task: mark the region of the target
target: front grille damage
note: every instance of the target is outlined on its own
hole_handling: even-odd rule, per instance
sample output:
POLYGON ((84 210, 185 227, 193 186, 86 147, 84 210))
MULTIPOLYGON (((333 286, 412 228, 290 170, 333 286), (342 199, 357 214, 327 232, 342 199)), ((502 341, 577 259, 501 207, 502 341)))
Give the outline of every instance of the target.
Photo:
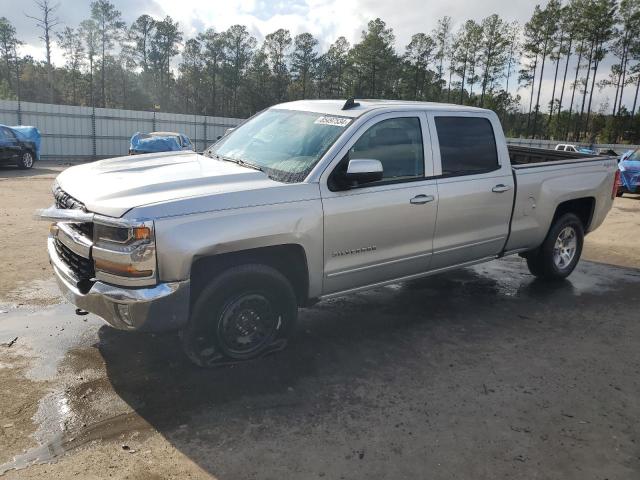
MULTIPOLYGON (((83 293, 87 293, 90 289, 94 282, 95 272, 92 260, 81 256, 72 251, 56 238, 54 244, 57 254, 73 273, 78 280, 78 289, 83 293)), ((56 187, 53 192, 55 200, 56 207, 60 209, 78 209, 86 212, 86 208, 84 204, 63 191, 60 187, 56 187)), ((85 222, 71 224, 74 229, 91 240, 93 237, 93 222, 85 222)))
MULTIPOLYGON (((53 192, 55 201, 56 207, 60 209, 77 209, 87 212, 86 208, 84 204, 62 190, 60 187, 56 186, 53 192)), ((93 239, 93 223, 89 222, 77 223, 72 226, 78 231, 90 239, 93 239)))
POLYGON ((80 256, 73 252, 57 239, 55 239, 54 244, 57 254, 74 274, 78 280, 78 288, 84 293, 88 292, 93 284, 93 280, 95 273, 93 262, 89 259, 80 256))

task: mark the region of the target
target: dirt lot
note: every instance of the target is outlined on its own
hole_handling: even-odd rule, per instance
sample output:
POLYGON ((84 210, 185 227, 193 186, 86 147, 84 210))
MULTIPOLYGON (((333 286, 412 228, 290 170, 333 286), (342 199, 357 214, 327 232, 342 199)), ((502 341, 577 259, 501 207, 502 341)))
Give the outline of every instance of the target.
POLYGON ((46 291, 36 296, 30 295, 34 285, 42 285, 42 281, 51 277, 46 250, 46 238, 48 230, 48 223, 34 220, 33 215, 36 209, 49 207, 52 203, 51 187, 55 178, 66 166, 43 161, 44 166, 27 171, 22 171, 9 167, 0 167, 0 228, 3 233, 2 247, 0 251, 0 262, 4 267, 0 280, 0 302, 48 304, 56 302, 57 296, 56 291, 46 291))
POLYGON ((237 367, 206 371, 193 368, 180 355, 175 336, 125 333, 106 328, 95 316, 76 317, 70 305, 59 302, 43 248, 48 225, 30 220, 34 209, 50 205, 50 185, 59 167, 51 165, 26 174, 13 170, 0 170, 0 227, 5 234, 0 259, 6 267, 0 279, 0 332, 0 352, 0 471, 8 478, 113 478, 148 479, 189 478, 431 478, 479 478, 640 479, 640 325, 637 314, 640 296, 640 196, 618 199, 603 228, 588 237, 584 257, 597 263, 583 261, 570 280, 554 288, 531 279, 521 259, 511 258, 409 284, 391 286, 323 303, 303 311, 291 348, 269 358, 237 367))

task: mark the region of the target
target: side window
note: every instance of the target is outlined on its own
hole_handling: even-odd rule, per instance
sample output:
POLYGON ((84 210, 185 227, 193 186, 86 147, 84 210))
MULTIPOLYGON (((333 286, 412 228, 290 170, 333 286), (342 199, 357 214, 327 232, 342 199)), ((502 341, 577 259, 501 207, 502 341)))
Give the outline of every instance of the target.
POLYGON ((494 132, 489 120, 485 118, 473 117, 454 117, 436 116, 435 120, 437 133, 439 141, 443 175, 465 175, 489 172, 499 169, 498 157, 494 132))
POLYGON ((420 120, 416 117, 408 117, 404 118, 395 118, 381 121, 368 129, 349 150, 348 159, 372 159, 379 160, 383 167, 383 181, 409 179, 424 176, 424 156, 423 143, 420 120))

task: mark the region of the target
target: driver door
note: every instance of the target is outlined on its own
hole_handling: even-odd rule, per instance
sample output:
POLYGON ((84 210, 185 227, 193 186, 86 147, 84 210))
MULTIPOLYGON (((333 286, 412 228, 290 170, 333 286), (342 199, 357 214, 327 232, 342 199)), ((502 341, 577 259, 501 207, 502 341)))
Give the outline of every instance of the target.
POLYGON ((436 180, 432 179, 433 169, 430 134, 426 116, 421 112, 404 112, 377 116, 365 123, 339 153, 321 179, 321 191, 324 214, 324 266, 323 295, 347 291, 425 272, 430 266, 438 200, 436 180), (351 159, 377 159, 383 164, 383 178, 379 181, 344 188, 339 180, 351 159))

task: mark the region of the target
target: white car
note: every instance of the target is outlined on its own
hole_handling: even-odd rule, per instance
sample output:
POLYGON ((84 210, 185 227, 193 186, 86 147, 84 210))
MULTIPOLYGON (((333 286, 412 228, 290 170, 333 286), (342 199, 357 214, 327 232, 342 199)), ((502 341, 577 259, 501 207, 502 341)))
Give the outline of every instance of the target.
POLYGON ((576 145, 570 144, 557 144, 555 148, 556 152, 557 151, 578 152, 578 148, 576 145))

